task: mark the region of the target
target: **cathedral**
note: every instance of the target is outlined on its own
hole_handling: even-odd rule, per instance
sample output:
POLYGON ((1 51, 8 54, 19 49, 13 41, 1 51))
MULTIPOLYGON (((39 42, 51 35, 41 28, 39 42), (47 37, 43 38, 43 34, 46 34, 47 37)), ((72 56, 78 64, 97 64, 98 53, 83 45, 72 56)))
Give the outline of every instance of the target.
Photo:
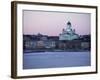
POLYGON ((59 40, 72 40, 80 38, 79 37, 79 35, 75 33, 75 29, 72 29, 71 21, 70 23, 69 20, 65 29, 63 29, 61 34, 59 34, 59 40))

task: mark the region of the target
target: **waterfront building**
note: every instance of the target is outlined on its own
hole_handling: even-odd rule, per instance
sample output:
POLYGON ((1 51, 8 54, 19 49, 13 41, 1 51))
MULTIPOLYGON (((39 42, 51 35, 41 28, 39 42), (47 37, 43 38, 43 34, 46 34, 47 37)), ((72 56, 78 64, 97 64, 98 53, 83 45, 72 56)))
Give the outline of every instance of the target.
POLYGON ((55 48, 56 44, 55 45, 55 41, 48 40, 50 41, 45 41, 44 44, 45 44, 45 48, 49 48, 47 49, 51 48, 55 48))
POLYGON ((81 48, 86 50, 90 50, 90 42, 81 42, 81 48))
POLYGON ((35 49, 36 47, 36 41, 28 40, 23 42, 25 43, 22 45, 24 45, 24 49, 27 49, 25 50, 30 49, 35 49))
POLYGON ((43 49, 41 48, 45 48, 45 46, 44 41, 40 40, 42 41, 37 41, 36 44, 36 48, 43 49))

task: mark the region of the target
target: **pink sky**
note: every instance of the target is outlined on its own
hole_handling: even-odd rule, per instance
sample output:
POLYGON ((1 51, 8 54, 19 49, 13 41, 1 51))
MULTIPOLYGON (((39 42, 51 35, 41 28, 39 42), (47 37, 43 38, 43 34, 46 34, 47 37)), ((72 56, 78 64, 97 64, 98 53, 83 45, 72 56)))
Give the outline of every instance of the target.
POLYGON ((90 26, 91 21, 90 23, 91 19, 91 15, 86 13, 75 13, 65 12, 67 13, 61 12, 51 12, 47 11, 49 12, 45 11, 32 11, 24 10, 23 13, 24 14, 23 17, 23 34, 36 34, 40 33, 44 35, 55 36, 59 36, 59 35, 62 31, 63 28, 67 27, 66 25, 69 20, 72 24, 72 28, 75 29, 77 34, 82 35, 90 34, 90 28, 91 24, 90 26))

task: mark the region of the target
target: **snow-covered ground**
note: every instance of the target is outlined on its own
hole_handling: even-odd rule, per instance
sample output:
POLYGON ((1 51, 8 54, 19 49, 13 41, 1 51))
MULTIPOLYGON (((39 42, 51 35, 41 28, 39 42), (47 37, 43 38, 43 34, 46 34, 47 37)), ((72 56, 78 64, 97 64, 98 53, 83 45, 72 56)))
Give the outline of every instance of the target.
POLYGON ((38 68, 36 69, 41 68, 49 68, 64 67, 71 67, 86 66, 90 66, 91 64, 89 63, 91 63, 90 59, 91 55, 90 57, 90 52, 40 52, 38 53, 28 53, 24 54, 23 59, 23 69, 34 69, 38 68))

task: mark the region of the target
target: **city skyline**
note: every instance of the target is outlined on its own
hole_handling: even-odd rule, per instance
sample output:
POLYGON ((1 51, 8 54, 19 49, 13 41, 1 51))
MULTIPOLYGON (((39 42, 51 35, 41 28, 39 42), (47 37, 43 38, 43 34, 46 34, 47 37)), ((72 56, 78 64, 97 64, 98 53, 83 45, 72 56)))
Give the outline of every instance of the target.
POLYGON ((72 29, 75 29, 76 33, 80 35, 86 35, 90 34, 91 15, 87 13, 75 13, 65 12, 67 13, 63 12, 57 12, 41 11, 32 11, 24 10, 23 13, 23 32, 24 36, 26 34, 31 35, 35 34, 36 36, 39 32, 40 33, 44 35, 53 36, 59 36, 60 33, 62 33, 62 29, 67 27, 67 22, 70 21, 72 25, 72 29))

